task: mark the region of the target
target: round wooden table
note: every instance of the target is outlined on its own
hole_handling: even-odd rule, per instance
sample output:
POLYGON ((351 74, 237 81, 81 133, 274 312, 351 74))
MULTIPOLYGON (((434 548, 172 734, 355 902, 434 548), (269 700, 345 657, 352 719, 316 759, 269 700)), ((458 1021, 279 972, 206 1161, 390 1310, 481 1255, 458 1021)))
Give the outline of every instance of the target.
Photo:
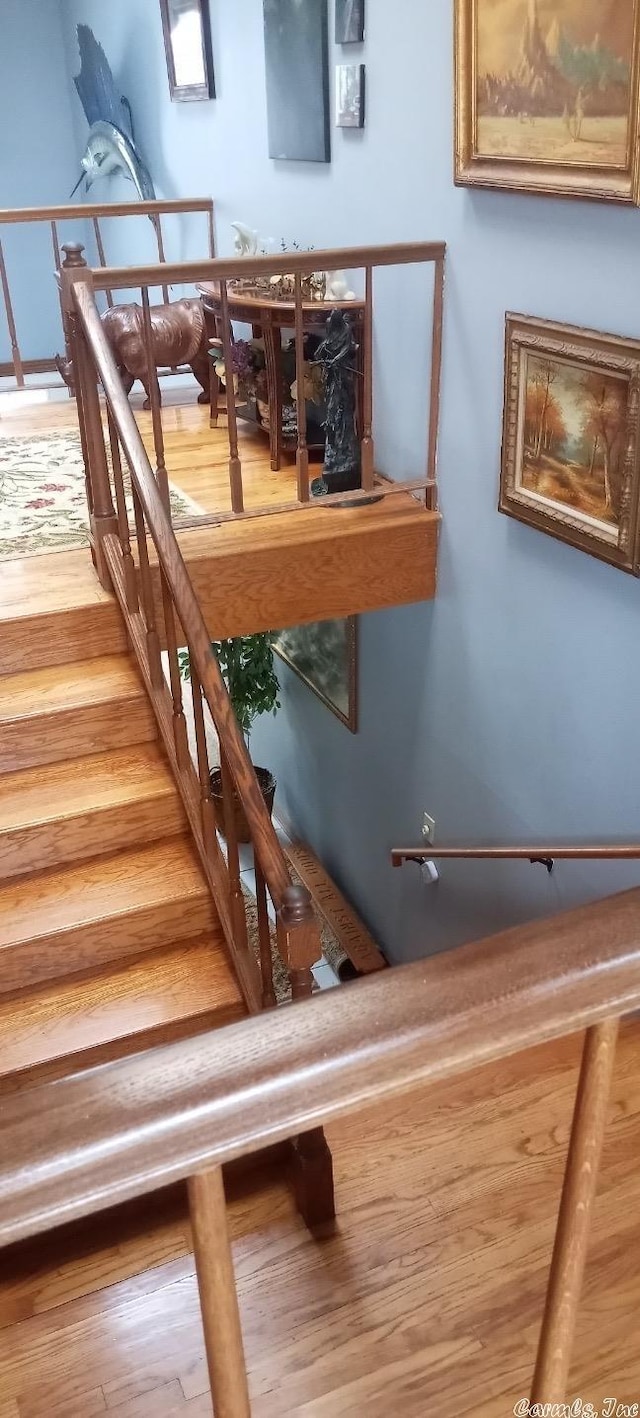
MULTIPOLYGON (((269 429, 271 468, 275 471, 280 470, 283 452, 295 452, 297 441, 296 435, 286 436, 283 430, 282 369, 282 331, 295 329, 295 304, 293 300, 273 298, 258 290, 239 289, 230 282, 228 286, 228 312, 230 321, 237 321, 252 326, 253 337, 264 342, 269 414, 269 429)), ((361 390, 364 367, 364 301, 356 299, 349 301, 303 301, 303 331, 323 337, 327 319, 333 309, 345 310, 351 315, 354 334, 358 347, 356 366, 359 377, 357 381, 357 420, 360 425, 361 390)), ((200 283, 197 287, 202 299, 209 338, 224 339, 219 283, 200 283)), ((216 391, 216 410, 212 409, 212 422, 217 417, 217 395, 216 391)), ((267 432, 258 417, 252 421, 267 432)), ((309 448, 322 446, 309 441, 309 448)))

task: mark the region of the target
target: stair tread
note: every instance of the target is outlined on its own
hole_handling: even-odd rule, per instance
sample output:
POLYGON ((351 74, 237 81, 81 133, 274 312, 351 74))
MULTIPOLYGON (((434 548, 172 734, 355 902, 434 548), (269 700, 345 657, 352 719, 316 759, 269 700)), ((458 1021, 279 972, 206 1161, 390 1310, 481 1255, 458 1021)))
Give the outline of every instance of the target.
POLYGON ((58 821, 85 813, 121 807, 125 810, 128 803, 176 795, 176 789, 172 775, 156 743, 146 743, 20 770, 0 777, 0 834, 32 825, 58 821))
POLYGON ((0 949, 43 938, 101 920, 130 916, 134 911, 208 896, 208 889, 194 849, 185 835, 160 841, 139 849, 129 850, 10 881, 0 887, 0 949))
POLYGON ((6 1078, 11 1074, 154 1031, 168 1030, 172 1024, 218 1013, 222 1024, 245 1013, 240 991, 227 961, 220 929, 209 934, 156 951, 129 963, 118 963, 98 974, 52 981, 0 1003, 0 1078, 6 1078))
POLYGON ((145 696, 144 686, 129 655, 113 655, 88 660, 24 671, 4 676, 0 681, 0 721, 11 721, 73 709, 80 709, 114 700, 141 699, 145 696))

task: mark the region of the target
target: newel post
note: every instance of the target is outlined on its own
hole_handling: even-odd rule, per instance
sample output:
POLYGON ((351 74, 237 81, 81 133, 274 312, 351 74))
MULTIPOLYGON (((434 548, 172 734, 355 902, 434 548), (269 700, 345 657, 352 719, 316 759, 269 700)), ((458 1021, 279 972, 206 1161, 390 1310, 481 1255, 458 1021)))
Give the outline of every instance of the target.
MULTIPOLYGON (((335 1204, 332 1157, 322 1128, 316 1128, 292 1140, 293 1181, 298 1209, 310 1230, 329 1225, 335 1220, 335 1204)), ((309 891, 302 885, 292 885, 285 890, 278 920, 282 943, 285 947, 294 1002, 311 996, 313 980, 310 967, 321 957, 321 942, 309 891)))
POLYGON ((69 338, 68 361, 64 373, 65 380, 75 395, 85 471, 85 478, 90 519, 92 557, 101 583, 110 589, 111 581, 101 548, 102 537, 117 530, 117 520, 113 503, 96 375, 90 349, 78 317, 73 296, 73 286, 83 282, 93 295, 93 277, 84 257, 84 246, 79 243, 63 244, 64 259, 60 271, 60 291, 63 316, 69 338))

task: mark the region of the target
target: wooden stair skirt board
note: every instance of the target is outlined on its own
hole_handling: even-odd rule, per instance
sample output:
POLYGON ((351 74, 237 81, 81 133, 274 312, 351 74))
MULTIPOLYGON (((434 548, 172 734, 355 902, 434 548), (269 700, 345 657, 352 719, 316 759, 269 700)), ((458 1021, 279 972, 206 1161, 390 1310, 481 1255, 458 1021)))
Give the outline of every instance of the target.
POLYGON ((178 837, 140 848, 67 866, 32 877, 20 877, 0 887, 0 996, 51 980, 96 968, 219 928, 215 909, 194 848, 187 837, 178 837))
POLYGON ((133 961, 117 962, 100 973, 49 982, 10 999, 0 999, 0 1096, 10 1092, 162 1043, 230 1023, 246 1015, 246 1010, 224 949, 220 930, 170 945, 133 961))
POLYGON ((388 967, 387 963, 379 948, 355 910, 346 899, 307 844, 299 840, 291 840, 283 843, 285 853, 292 867, 312 895, 315 908, 358 972, 365 975, 388 967))

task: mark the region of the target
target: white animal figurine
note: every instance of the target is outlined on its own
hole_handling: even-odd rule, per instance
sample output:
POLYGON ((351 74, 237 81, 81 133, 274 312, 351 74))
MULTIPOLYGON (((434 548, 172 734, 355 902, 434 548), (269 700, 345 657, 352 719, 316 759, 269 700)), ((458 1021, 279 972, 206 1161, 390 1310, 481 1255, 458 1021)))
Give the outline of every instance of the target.
POLYGON ((250 228, 242 222, 235 221, 230 224, 236 233, 234 241, 235 252, 240 256, 252 256, 257 255, 259 239, 259 232, 250 228))
POLYGON ((326 292, 325 299, 329 300, 346 301, 350 301, 355 299, 355 293, 349 288, 344 271, 327 272, 326 283, 326 292))

